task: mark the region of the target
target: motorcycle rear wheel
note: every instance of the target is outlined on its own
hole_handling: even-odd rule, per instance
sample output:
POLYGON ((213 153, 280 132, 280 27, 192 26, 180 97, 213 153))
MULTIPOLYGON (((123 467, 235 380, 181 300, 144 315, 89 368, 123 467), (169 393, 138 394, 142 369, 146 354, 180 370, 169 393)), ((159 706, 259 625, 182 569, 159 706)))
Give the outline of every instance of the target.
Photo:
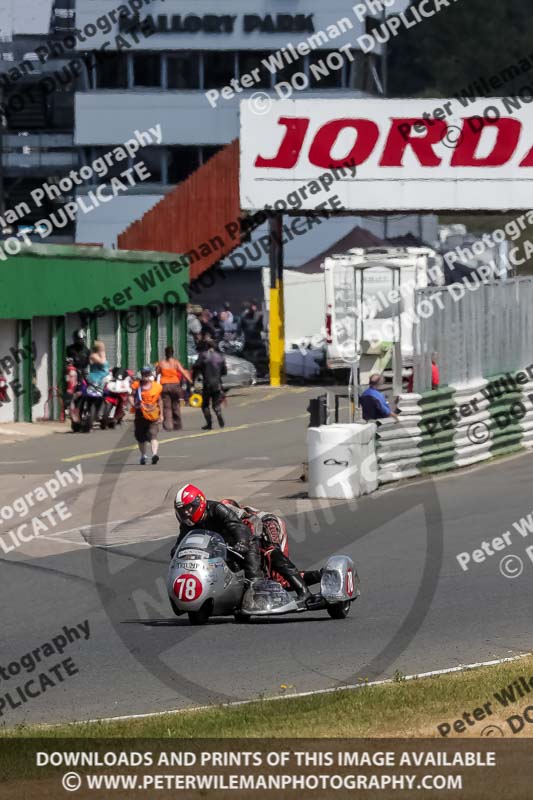
POLYGON ((348 616, 350 609, 351 605, 351 601, 347 601, 333 604, 327 606, 327 611, 329 615, 332 619, 344 619, 348 616))

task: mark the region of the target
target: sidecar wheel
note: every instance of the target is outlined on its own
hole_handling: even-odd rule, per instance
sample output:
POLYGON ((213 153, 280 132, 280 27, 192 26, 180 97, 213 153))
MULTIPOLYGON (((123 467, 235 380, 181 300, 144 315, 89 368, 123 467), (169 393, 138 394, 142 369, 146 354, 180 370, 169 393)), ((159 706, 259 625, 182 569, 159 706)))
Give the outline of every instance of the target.
POLYGON ((200 610, 196 611, 192 611, 188 612, 190 624, 195 626, 204 625, 208 622, 211 612, 211 606, 207 603, 202 606, 200 610))
POLYGON ((350 600, 345 602, 337 603, 327 606, 327 611, 329 615, 332 619, 344 619, 348 616, 350 609, 351 604, 350 600))

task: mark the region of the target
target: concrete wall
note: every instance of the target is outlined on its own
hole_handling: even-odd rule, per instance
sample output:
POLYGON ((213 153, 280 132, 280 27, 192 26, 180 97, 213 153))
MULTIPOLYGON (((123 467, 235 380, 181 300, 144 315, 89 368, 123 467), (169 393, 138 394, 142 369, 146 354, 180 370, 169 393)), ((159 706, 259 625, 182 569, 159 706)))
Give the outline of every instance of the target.
MULTIPOLYGON (((202 91, 158 91, 132 90, 111 91, 99 90, 75 94, 75 143, 79 145, 117 145, 132 137, 135 130, 144 131, 160 123, 162 131, 162 145, 222 145, 228 143, 239 136, 239 104, 241 100, 253 95, 257 89, 238 94, 235 98, 221 100, 214 109, 202 91), (106 121, 105 125, 100 124, 103 116, 106 121)), ((309 99, 325 97, 343 99, 368 96, 353 89, 307 90, 304 95, 309 99)))

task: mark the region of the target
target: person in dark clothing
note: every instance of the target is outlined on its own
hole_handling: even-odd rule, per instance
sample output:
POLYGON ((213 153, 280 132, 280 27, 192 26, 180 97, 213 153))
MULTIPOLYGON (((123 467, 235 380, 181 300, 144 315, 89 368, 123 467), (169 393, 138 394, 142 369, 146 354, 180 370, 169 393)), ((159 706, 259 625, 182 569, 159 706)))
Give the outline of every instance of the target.
POLYGON ((68 345, 66 349, 66 357, 72 360, 73 365, 80 373, 84 373, 88 370, 89 362, 90 352, 85 343, 86 335, 85 331, 82 328, 74 332, 72 336, 72 344, 68 345))
POLYGON ((360 397, 360 402, 364 421, 374 421, 390 417, 398 420, 398 415, 393 412, 384 396, 380 390, 381 384, 381 375, 376 373, 369 376, 369 387, 364 391, 360 397))
POLYGON ((174 502, 175 515, 180 525, 179 536, 171 552, 171 558, 184 537, 194 528, 201 528, 221 535, 230 547, 243 557, 245 578, 250 581, 262 578, 261 561, 258 542, 249 529, 240 519, 236 511, 229 506, 217 501, 207 500, 202 491, 193 485, 187 484, 178 490, 174 502))
POLYGON ((244 337, 245 341, 245 346, 250 349, 261 344, 262 319, 262 315, 257 306, 253 302, 242 316, 240 322, 240 331, 244 337))
POLYGON ((221 407, 224 397, 221 380, 223 376, 227 374, 227 368, 225 358, 215 349, 214 342, 209 338, 204 341, 208 349, 201 351, 192 369, 193 382, 198 376, 202 376, 202 410, 207 424, 201 430, 212 430, 212 424, 211 405, 215 413, 220 427, 224 427, 225 423, 221 411, 221 407))
POLYGON ((243 338, 244 344, 242 355, 256 366, 259 374, 262 376, 267 368, 267 355, 265 345, 262 338, 263 324, 263 315, 254 300, 252 301, 240 319, 238 331, 239 335, 243 338))
POLYGON ((269 565, 270 574, 275 573, 297 594, 297 599, 303 607, 312 608, 320 599, 320 595, 313 595, 307 587, 321 582, 322 570, 311 570, 303 571, 299 570, 289 557, 289 550, 286 526, 282 518, 277 515, 267 512, 262 512, 250 506, 242 506, 233 499, 224 499, 223 504, 231 506, 242 522, 248 526, 259 543, 260 552, 269 565))
POLYGON ((205 339, 208 338, 215 338, 216 334, 215 326, 213 323, 213 317, 208 309, 203 309, 199 316, 199 320, 201 325, 201 338, 205 339))

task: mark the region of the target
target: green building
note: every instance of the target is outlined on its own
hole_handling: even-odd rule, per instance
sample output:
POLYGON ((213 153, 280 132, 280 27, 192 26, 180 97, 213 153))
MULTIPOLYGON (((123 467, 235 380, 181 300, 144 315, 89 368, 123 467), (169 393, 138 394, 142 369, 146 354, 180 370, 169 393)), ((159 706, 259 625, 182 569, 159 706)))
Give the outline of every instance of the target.
POLYGON ((161 358, 165 345, 172 344, 179 359, 187 364, 186 327, 186 304, 188 300, 189 269, 185 259, 173 254, 138 251, 124 251, 85 246, 33 245, 0 264, 0 384, 7 384, 7 398, 0 404, 0 422, 60 419, 64 386, 65 349, 77 328, 84 327, 88 334, 88 346, 97 338, 105 342, 109 366, 121 366, 137 370, 145 363, 152 363, 161 358))

